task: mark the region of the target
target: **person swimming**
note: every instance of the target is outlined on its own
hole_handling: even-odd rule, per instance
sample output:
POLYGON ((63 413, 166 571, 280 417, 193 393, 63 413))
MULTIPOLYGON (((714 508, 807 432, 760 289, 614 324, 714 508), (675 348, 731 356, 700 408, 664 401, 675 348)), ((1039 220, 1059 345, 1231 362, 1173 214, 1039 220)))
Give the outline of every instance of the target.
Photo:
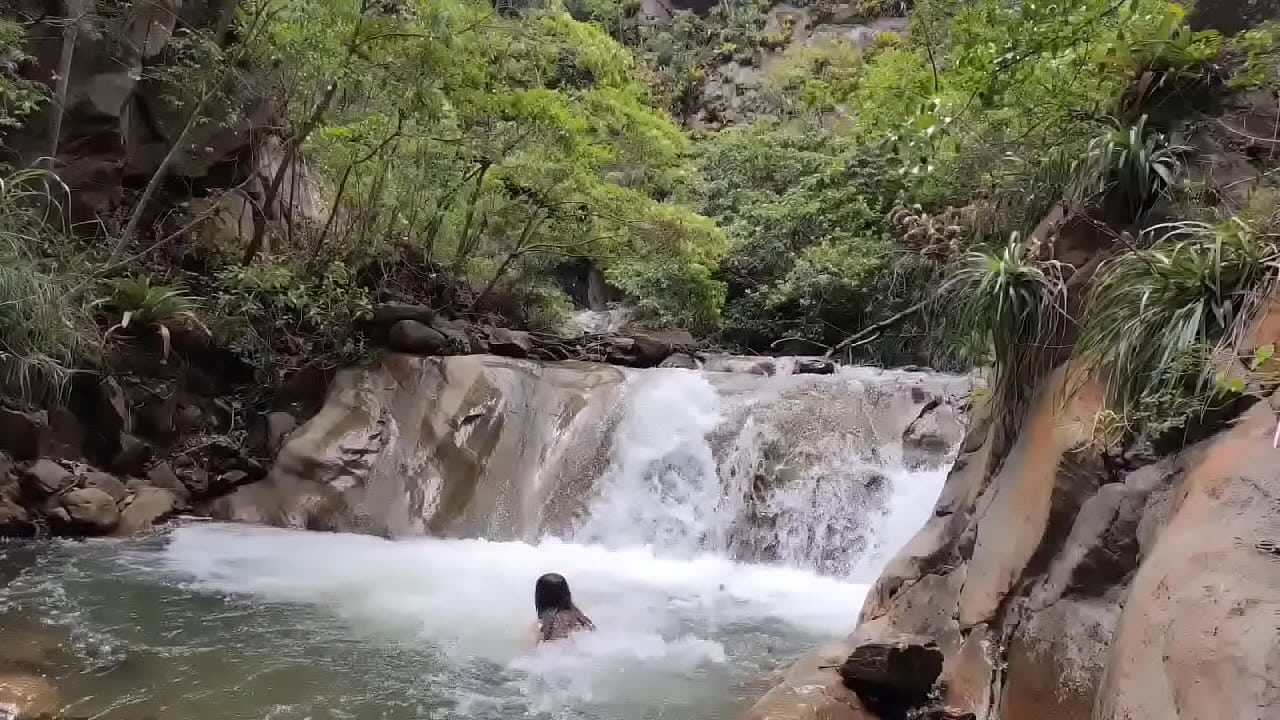
POLYGON ((534 628, 534 635, 538 643, 565 639, 575 632, 582 630, 592 631, 596 629, 592 622, 573 602, 569 585, 564 577, 555 573, 547 573, 540 577, 535 584, 535 607, 538 619, 534 628))

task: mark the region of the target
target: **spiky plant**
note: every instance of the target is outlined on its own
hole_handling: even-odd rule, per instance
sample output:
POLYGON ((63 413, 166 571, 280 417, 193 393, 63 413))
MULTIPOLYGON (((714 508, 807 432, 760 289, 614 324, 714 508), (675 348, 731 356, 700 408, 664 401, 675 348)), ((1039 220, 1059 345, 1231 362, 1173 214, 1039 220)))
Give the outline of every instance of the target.
POLYGON ((38 250, 52 246, 59 231, 49 221, 56 208, 55 196, 62 195, 57 177, 44 171, 26 170, 0 176, 0 394, 15 395, 26 400, 36 400, 61 394, 75 365, 92 355, 97 333, 87 308, 76 300, 72 291, 74 279, 67 274, 49 272, 38 250))
POLYGON ((171 336, 173 328, 194 326, 208 332, 197 316, 198 304, 196 299, 177 286, 153 284, 149 278, 121 277, 107 281, 107 293, 96 303, 121 314, 120 320, 108 329, 107 336, 132 330, 155 331, 161 336, 163 345, 162 361, 167 361, 171 348, 171 336))
POLYGON ((1076 349, 1077 359, 1105 382, 1108 407, 1131 424, 1140 421, 1153 398, 1174 398, 1185 411, 1187 396, 1207 401, 1213 388, 1213 356, 1231 342, 1252 316, 1273 284, 1280 258, 1275 237, 1260 233, 1238 218, 1216 225, 1199 222, 1181 222, 1155 228, 1158 238, 1151 248, 1118 256, 1100 267, 1087 301, 1076 349))
POLYGON ((1134 125, 1116 127, 1098 136, 1090 143, 1083 171, 1081 196, 1109 199, 1136 224, 1146 215, 1159 199, 1173 189, 1183 169, 1182 157, 1188 147, 1172 144, 1167 135, 1147 128, 1147 116, 1142 116, 1134 125))
POLYGON ((1071 321, 1066 309, 1067 293, 1058 263, 1037 260, 1035 248, 1013 235, 1002 247, 969 252, 947 282, 943 301, 955 300, 960 320, 967 326, 969 338, 990 348, 992 371, 992 395, 998 407, 1011 410, 1055 364, 1064 332, 1071 321))

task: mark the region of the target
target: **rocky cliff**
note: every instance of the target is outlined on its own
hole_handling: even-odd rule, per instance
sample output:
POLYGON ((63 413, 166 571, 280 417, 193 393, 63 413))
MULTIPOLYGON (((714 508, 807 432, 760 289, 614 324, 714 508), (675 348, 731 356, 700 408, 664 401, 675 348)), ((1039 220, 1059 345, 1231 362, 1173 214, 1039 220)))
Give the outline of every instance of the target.
POLYGON ((1062 403, 1063 372, 1045 382, 1006 458, 993 458, 991 423, 975 421, 931 519, 887 569, 866 598, 859 628, 844 641, 811 652, 748 715, 759 720, 877 717, 838 672, 857 647, 884 644, 935 646, 943 660, 932 697, 918 699, 939 717, 1017 720, 1179 718, 1280 718, 1280 554, 1276 553, 1280 522, 1274 411, 1265 403, 1257 405, 1228 430, 1159 462, 1134 469, 1111 467, 1085 443, 1099 399, 1091 388, 1062 403))

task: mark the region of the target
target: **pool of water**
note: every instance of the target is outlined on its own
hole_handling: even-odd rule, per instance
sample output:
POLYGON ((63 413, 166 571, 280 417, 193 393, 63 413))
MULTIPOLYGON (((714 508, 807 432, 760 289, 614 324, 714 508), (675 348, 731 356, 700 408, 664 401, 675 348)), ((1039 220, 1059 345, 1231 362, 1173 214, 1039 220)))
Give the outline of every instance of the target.
POLYGON ((351 720, 547 718, 570 720, 725 719, 737 717, 786 666, 811 646, 852 629, 867 587, 799 569, 738 564, 718 555, 666 558, 643 547, 611 548, 550 540, 537 544, 441 539, 385 540, 367 536, 313 533, 195 522, 143 539, 0 545, 0 629, 0 646, 6 627, 34 628, 64 650, 53 672, 67 716, 112 719, 334 719, 351 720), (535 577, 550 570, 568 576, 578 603, 600 629, 567 642, 534 647, 527 641, 535 577))

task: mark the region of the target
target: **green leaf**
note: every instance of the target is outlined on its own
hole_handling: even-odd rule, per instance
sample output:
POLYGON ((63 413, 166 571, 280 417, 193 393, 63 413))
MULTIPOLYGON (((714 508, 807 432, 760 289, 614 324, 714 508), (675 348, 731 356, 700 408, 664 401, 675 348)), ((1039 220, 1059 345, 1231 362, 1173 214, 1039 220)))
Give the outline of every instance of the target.
POLYGON ((1256 349, 1251 366, 1251 370, 1256 370, 1275 356, 1275 345, 1272 343, 1260 347, 1256 349))

